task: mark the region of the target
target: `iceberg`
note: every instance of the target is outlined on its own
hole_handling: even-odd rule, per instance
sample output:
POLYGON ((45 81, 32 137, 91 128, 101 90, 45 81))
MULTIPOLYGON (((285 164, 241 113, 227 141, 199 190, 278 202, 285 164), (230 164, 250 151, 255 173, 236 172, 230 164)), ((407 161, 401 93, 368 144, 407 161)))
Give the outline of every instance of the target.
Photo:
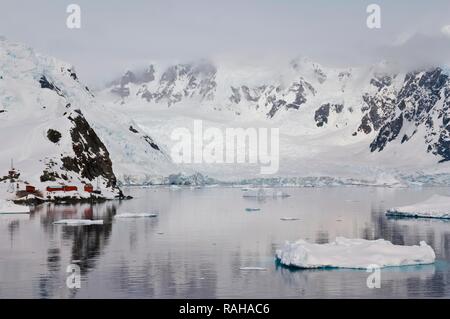
POLYGON ((0 198, 0 214, 28 214, 30 213, 30 209, 28 206, 18 205, 10 201, 2 200, 0 198))
POLYGON ((381 267, 404 266, 428 264, 434 263, 435 259, 435 253, 432 247, 421 241, 420 245, 408 246, 395 245, 388 241, 381 239, 375 240, 353 239, 349 239, 341 237, 337 237, 334 242, 323 244, 310 243, 301 239, 296 242, 286 242, 282 248, 276 251, 276 258, 283 266, 302 268, 336 268, 367 269, 376 266, 381 267))
POLYGON ((78 219, 67 219, 63 220, 56 221, 52 224, 58 224, 70 226, 76 226, 95 225, 101 225, 103 224, 103 220, 96 220, 78 219))
POLYGON ((423 218, 429 218, 450 219, 450 197, 438 195, 434 195, 427 200, 411 205, 388 209, 385 216, 396 217, 423 218))
POLYGON ((150 217, 156 217, 159 215, 152 213, 124 213, 116 215, 115 214, 115 218, 133 218, 150 217))

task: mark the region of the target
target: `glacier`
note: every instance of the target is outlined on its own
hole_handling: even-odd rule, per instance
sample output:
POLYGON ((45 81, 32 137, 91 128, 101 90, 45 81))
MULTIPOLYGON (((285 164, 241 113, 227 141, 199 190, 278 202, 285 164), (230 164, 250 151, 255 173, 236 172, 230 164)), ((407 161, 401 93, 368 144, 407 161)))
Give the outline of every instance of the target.
MULTIPOLYGON (((205 126, 218 128, 223 131, 230 127, 255 128, 263 127, 280 129, 280 170, 273 176, 260 176, 257 166, 248 164, 209 165, 205 164, 178 165, 175 173, 183 172, 188 176, 197 173, 225 184, 257 185, 324 186, 354 185, 400 187, 432 185, 445 185, 450 171, 447 153, 448 129, 445 115, 449 107, 450 81, 444 67, 400 73, 394 65, 384 62, 368 66, 336 68, 324 66, 302 56, 287 63, 281 62, 278 68, 261 65, 244 66, 218 60, 203 61, 169 65, 153 63, 143 72, 129 72, 100 91, 97 96, 107 107, 130 115, 146 133, 152 136, 168 151, 174 144, 168 133, 178 128, 194 126, 195 120, 202 119, 205 126), (410 160, 411 153, 417 157, 415 161, 410 160)), ((136 173, 133 178, 134 183, 151 184, 156 182, 136 173)))

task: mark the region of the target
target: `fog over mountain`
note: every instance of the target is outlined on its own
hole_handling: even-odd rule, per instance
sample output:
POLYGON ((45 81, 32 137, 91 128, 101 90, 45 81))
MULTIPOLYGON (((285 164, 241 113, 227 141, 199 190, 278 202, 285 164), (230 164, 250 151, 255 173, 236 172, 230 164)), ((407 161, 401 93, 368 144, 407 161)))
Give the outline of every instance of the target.
POLYGON ((126 69, 147 64, 151 60, 162 62, 187 62, 201 58, 214 59, 228 59, 238 63, 276 64, 280 60, 291 59, 299 55, 306 56, 325 64, 338 67, 374 63, 384 59, 397 59, 407 67, 417 64, 443 64, 448 62, 450 38, 444 36, 445 26, 450 25, 450 2, 443 0, 435 0, 432 7, 426 1, 377 1, 381 8, 381 29, 368 29, 366 25, 368 1, 284 1, 254 0, 208 1, 204 0, 182 1, 165 0, 143 1, 77 1, 81 8, 82 26, 78 31, 66 28, 66 2, 46 0, 40 1, 2 0, 0 14, 0 28, 2 34, 11 40, 25 43, 41 52, 70 62, 77 66, 77 71, 89 84, 100 86, 126 69), (424 49, 431 46, 436 49, 430 50, 424 49))

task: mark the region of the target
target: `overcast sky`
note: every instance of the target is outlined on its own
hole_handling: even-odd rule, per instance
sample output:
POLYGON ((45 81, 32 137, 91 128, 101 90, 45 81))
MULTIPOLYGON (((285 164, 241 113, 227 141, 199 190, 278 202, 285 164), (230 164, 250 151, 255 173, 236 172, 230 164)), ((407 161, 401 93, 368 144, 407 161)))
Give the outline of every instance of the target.
POLYGON ((387 58, 395 58, 406 64, 431 63, 448 63, 450 59, 450 30, 443 27, 450 25, 450 0, 423 1, 419 0, 372 1, 350 0, 316 0, 312 1, 292 0, 121 0, 0 0, 0 34, 11 40, 26 43, 40 52, 51 55, 74 64, 80 76, 91 84, 99 84, 122 72, 126 68, 148 61, 168 60, 187 61, 200 58, 230 58, 239 62, 252 61, 281 60, 304 55, 324 64, 339 65, 351 65, 374 62, 387 58), (76 30, 66 28, 66 7, 73 2, 81 6, 82 29, 76 30), (369 29, 366 25, 366 7, 374 2, 381 6, 381 29, 369 29))

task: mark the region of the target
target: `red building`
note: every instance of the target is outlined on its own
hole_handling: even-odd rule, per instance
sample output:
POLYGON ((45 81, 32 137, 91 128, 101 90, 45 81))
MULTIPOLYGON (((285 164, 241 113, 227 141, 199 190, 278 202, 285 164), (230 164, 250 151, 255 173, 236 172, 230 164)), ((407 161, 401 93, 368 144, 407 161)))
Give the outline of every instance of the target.
POLYGON ((65 192, 76 191, 79 189, 75 186, 50 186, 46 188, 47 192, 65 192))

